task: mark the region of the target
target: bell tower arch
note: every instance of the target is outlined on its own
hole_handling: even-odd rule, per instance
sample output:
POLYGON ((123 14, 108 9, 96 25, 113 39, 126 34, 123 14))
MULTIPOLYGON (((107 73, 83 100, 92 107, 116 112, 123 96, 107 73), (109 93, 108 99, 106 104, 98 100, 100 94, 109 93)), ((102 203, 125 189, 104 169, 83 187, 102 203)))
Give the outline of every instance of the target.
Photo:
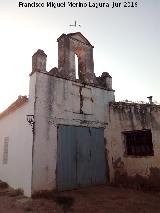
POLYGON ((78 59, 78 74, 80 82, 89 83, 94 83, 96 82, 96 78, 94 72, 93 50, 93 48, 94 48, 86 38, 79 32, 76 33, 64 34, 63 34, 57 39, 58 43, 58 69, 60 74, 65 77, 71 80, 76 80, 75 54, 76 55, 78 59))

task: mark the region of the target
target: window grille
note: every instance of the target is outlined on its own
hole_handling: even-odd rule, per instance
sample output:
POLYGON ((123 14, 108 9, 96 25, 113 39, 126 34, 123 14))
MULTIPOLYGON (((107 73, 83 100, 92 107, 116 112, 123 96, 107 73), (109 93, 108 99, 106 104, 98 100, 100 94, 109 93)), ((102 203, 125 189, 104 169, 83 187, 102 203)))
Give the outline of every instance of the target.
POLYGON ((5 137, 4 139, 4 143, 3 156, 3 164, 7 164, 8 162, 8 147, 9 141, 9 137, 5 137))
POLYGON ((151 130, 136 130, 134 131, 127 131, 123 132, 125 140, 125 144, 126 152, 127 155, 136 156, 153 156, 154 154, 152 140, 152 135, 151 130))

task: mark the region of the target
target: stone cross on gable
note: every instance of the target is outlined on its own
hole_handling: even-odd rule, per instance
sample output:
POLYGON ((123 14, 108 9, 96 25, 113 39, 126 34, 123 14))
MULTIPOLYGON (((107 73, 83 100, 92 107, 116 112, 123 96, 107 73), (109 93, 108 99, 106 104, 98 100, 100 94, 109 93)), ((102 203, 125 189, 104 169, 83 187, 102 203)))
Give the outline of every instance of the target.
POLYGON ((81 27, 81 25, 77 25, 77 21, 75 19, 75 22, 72 26, 71 24, 68 26, 73 27, 77 27, 77 26, 81 27))

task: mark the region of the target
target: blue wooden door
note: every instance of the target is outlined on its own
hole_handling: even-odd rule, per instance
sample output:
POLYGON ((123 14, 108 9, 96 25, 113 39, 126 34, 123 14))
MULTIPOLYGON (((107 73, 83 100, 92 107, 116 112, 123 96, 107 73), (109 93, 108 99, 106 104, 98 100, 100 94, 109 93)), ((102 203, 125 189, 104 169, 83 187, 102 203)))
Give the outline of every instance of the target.
POLYGON ((93 185, 106 183, 106 160, 105 153, 104 136, 104 132, 103 128, 98 128, 80 127, 60 125, 58 129, 58 147, 57 170, 57 180, 58 190, 64 190, 93 185))
POLYGON ((92 128, 90 129, 91 133, 91 170, 90 168, 91 174, 91 180, 92 184, 96 184, 94 185, 101 184, 105 184, 106 182, 106 173, 107 175, 106 166, 106 159, 107 161, 105 154, 104 136, 104 132, 103 128, 92 128))
POLYGON ((57 162, 57 180, 58 190, 64 190, 76 188, 77 183, 76 170, 76 135, 75 128, 72 126, 68 126, 60 125, 58 128, 58 142, 57 153, 58 157, 57 162))
POLYGON ((91 170, 90 172, 91 164, 91 157, 90 153, 91 145, 91 138, 89 132, 89 128, 83 127, 76 127, 77 145, 77 182, 78 186, 86 186, 91 185, 91 170))

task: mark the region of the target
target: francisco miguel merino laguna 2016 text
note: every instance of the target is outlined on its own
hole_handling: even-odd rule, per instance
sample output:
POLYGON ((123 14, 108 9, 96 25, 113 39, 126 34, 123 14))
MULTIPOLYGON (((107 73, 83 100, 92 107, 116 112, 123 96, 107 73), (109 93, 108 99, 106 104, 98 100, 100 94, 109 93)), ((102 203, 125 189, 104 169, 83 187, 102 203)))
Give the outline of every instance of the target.
POLYGON ((44 3, 34 2, 31 3, 27 2, 19 2, 19 7, 44 7, 61 8, 68 7, 75 8, 77 7, 82 8, 86 7, 95 8, 102 8, 109 7, 113 8, 122 7, 137 7, 138 5, 139 4, 135 1, 121 2, 115 2, 113 1, 112 3, 104 2, 72 2, 74 1, 67 2, 63 1, 65 2, 48 2, 44 3))

